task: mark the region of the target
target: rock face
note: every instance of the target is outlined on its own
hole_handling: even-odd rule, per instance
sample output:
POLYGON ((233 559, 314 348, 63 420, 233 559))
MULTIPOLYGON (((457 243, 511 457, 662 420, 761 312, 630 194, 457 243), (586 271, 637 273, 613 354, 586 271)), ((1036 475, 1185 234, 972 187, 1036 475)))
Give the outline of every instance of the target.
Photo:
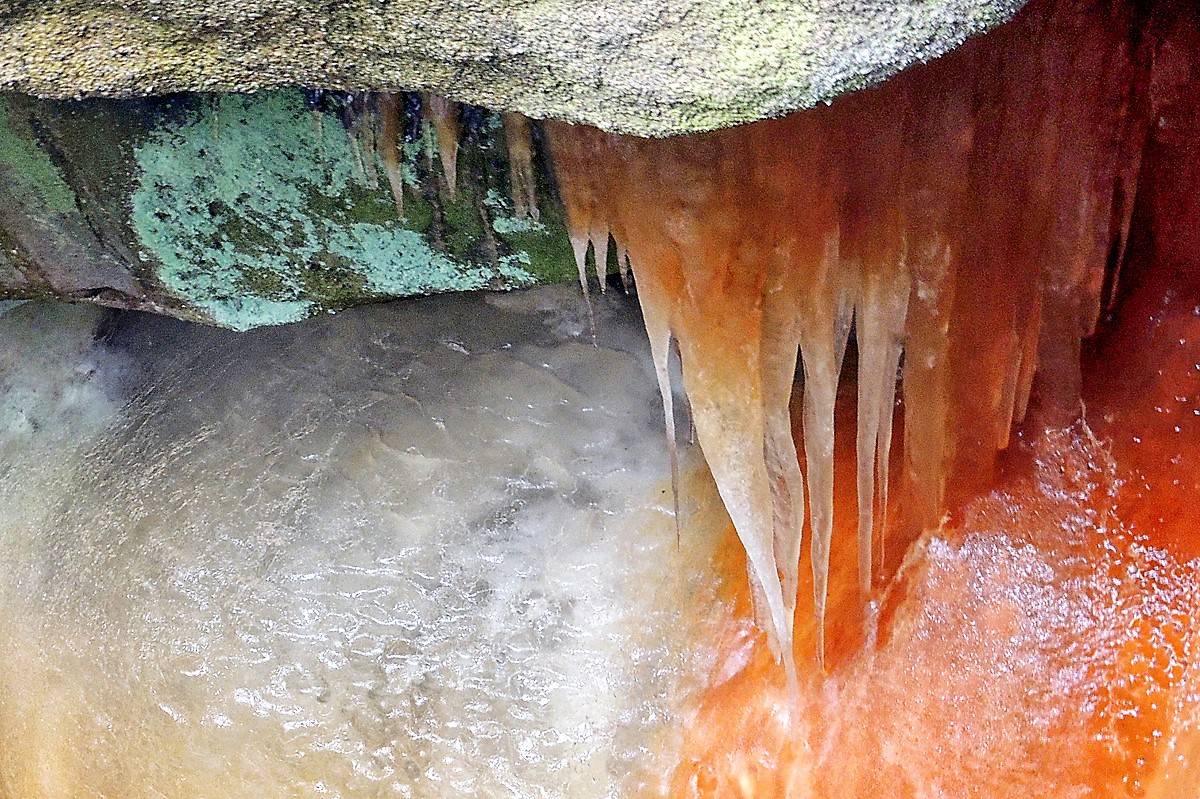
POLYGON ((488 108, 519 111, 533 117, 585 122, 611 131, 654 136, 710 130, 787 113, 878 81, 916 61, 932 58, 1012 16, 1025 0, 635 0, 614 3, 603 0, 358 0, 340 3, 312 0, 1 0, 0 5, 0 88, 50 97, 141 96, 186 91, 248 91, 290 85, 336 88, 425 90, 488 108))
POLYGON ((483 289, 508 289, 565 279, 576 271, 557 199, 550 194, 536 136, 521 119, 466 109, 439 123, 417 108, 386 107, 400 98, 307 96, 295 89, 248 95, 191 95, 152 99, 63 102, 0 94, 0 299, 53 297, 163 313, 239 330, 291 321, 361 303, 420 294, 483 289), (398 145, 389 152, 383 144, 385 130, 398 145))

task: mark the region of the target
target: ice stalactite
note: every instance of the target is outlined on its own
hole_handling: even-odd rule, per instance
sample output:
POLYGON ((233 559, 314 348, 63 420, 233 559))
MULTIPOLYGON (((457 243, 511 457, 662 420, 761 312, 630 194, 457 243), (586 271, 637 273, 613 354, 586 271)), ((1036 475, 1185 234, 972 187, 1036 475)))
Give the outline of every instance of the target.
POLYGON ((1146 126, 1137 73, 1145 68, 1132 13, 1079 0, 1033 4, 1013 23, 933 63, 912 69, 883 85, 789 117, 683 139, 645 141, 556 122, 545 125, 585 292, 589 246, 602 279, 611 234, 620 261, 632 264, 663 391, 669 429, 673 422, 665 364, 670 340, 677 340, 698 439, 748 556, 758 620, 781 660, 791 657, 802 531, 809 528, 814 586, 816 656, 820 658, 833 518, 834 419, 844 351, 853 328, 857 359, 859 577, 865 594, 884 570, 883 543, 891 515, 909 537, 937 523, 953 498, 989 477, 995 457, 1033 402, 1047 419, 1078 413, 1080 341, 1094 329, 1113 252, 1128 234, 1129 198, 1146 126), (889 471, 898 378, 904 403, 903 491, 893 492, 889 471), (802 373, 803 470, 790 411, 797 365, 802 373))
POLYGON ((870 273, 864 274, 855 313, 858 355, 858 427, 857 431, 859 540, 859 579, 864 594, 869 593, 872 583, 872 558, 877 552, 881 557, 886 530, 889 484, 889 466, 897 376, 901 356, 910 290, 908 275, 903 272, 889 279, 870 273))
POLYGON ((863 595, 871 591, 875 550, 882 550, 882 533, 886 525, 891 431, 897 373, 902 350, 911 281, 907 265, 907 242, 903 204, 902 169, 911 87, 904 84, 882 90, 869 90, 848 98, 836 108, 833 124, 845 133, 838 149, 838 169, 847 187, 841 203, 841 248, 839 270, 853 301, 858 361, 857 406, 858 574, 863 595))
POLYGON ((615 250, 616 248, 617 265, 623 289, 627 295, 632 292, 632 279, 631 266, 626 248, 617 240, 615 250))
POLYGON ((537 187, 533 161, 533 140, 531 120, 522 114, 510 112, 502 114, 502 123, 506 141, 510 172, 510 191, 516 217, 520 219, 529 218, 536 222, 540 217, 536 191, 537 187))
MULTIPOLYGON (((601 186, 594 182, 598 176, 582 175, 575 179, 560 182, 560 193, 564 208, 566 226, 577 269, 578 279, 586 302, 590 329, 594 334, 595 327, 593 311, 591 305, 587 259, 589 247, 593 253, 596 274, 603 292, 605 285, 605 271, 609 234, 606 226, 601 236, 598 222, 610 216, 608 209, 599 206, 603 196, 601 186)), ((604 134, 592 128, 580 128, 577 135, 564 137, 550 142, 557 161, 576 164, 603 157, 604 134)), ((651 330, 652 346, 656 338, 651 330)))
POLYGON ((380 119, 380 131, 379 154, 384 166, 395 202, 398 218, 403 219, 404 211, 402 156, 400 141, 403 131, 404 103, 401 95, 385 92, 378 95, 378 112, 380 119))
POLYGON ((853 289, 847 273, 839 268, 843 262, 834 259, 813 292, 808 309, 800 310, 801 322, 800 352, 803 363, 803 409, 802 418, 810 513, 812 570, 814 581, 814 613, 817 623, 817 659, 824 660, 824 621, 833 525, 835 412, 839 380, 853 316, 853 289))
POLYGON ((458 103, 439 96, 426 94, 422 98, 422 103, 426 116, 436 133, 438 153, 446 183, 447 196, 453 201, 457 196, 457 160, 461 128, 459 117, 460 107, 458 103))
POLYGON ((769 287, 764 294, 764 318, 762 344, 764 361, 781 363, 781 367, 764 374, 763 396, 764 404, 764 454, 771 481, 775 557, 781 577, 785 605, 790 619, 794 614, 798 582, 798 570, 804 523, 805 501, 804 478, 799 466, 797 450, 792 434, 790 401, 800 342, 799 320, 791 311, 788 293, 780 280, 778 285, 769 287))

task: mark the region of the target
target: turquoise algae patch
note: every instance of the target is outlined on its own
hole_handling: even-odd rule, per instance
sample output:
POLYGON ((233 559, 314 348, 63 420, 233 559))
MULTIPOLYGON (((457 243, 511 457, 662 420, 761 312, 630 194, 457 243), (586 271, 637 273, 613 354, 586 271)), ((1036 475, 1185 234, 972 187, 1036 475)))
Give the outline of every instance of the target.
MULTIPOLYGON (((536 282, 525 251, 504 255, 495 262, 432 247, 425 233, 407 226, 428 217, 419 198, 406 205, 406 224, 397 219, 389 189, 365 186, 345 129, 335 117, 309 112, 299 91, 280 91, 254 95, 222 95, 213 105, 190 111, 157 127, 134 155, 141 172, 132 196, 131 222, 143 250, 141 258, 161 264, 157 276, 168 289, 224 327, 241 330, 296 321, 313 314, 371 300, 452 291, 517 288, 536 282)), ((415 184, 415 166, 408 162, 404 171, 409 184, 415 184)), ((419 148, 405 147, 411 158, 419 148)))

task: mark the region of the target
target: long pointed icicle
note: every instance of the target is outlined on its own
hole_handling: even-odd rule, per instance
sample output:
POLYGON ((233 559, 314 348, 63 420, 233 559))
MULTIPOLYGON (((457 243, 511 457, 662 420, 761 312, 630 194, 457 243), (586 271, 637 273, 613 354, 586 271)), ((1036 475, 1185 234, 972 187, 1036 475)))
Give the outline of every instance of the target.
POLYGON ((593 343, 597 342, 596 335, 595 315, 590 296, 587 267, 586 263, 589 240, 586 236, 580 235, 572 230, 569 236, 578 272, 578 277, 585 302, 590 333, 593 343))
MULTIPOLYGON (((678 452, 674 411, 674 398, 670 376, 670 357, 672 350, 672 336, 665 315, 647 311, 644 306, 643 312, 659 389, 661 397, 667 445, 670 462, 672 496, 677 542, 681 544, 682 538, 680 507, 680 490, 678 452)), ((639 294, 639 300, 645 301, 647 294, 639 294)))
POLYGON ((877 536, 875 527, 877 511, 881 527, 886 521, 888 494, 888 475, 892 420, 898 367, 901 353, 910 287, 906 271, 901 270, 890 276, 880 269, 867 269, 863 275, 860 298, 856 311, 856 337, 858 348, 857 460, 859 569, 860 587, 865 596, 870 592, 873 572, 872 556, 881 557, 882 529, 877 536))
POLYGON ((789 626, 785 637, 790 641, 794 620, 805 508, 805 488, 791 427, 790 403, 799 353, 800 333, 799 324, 791 304, 791 294, 781 287, 774 291, 768 290, 764 296, 763 359, 766 366, 763 376, 763 397, 765 428, 764 453, 772 490, 774 552, 780 573, 789 626))
POLYGON ((616 252, 619 274, 623 289, 626 294, 630 294, 633 288, 631 278, 631 266, 629 261, 628 251, 618 238, 616 241, 616 252))
MULTIPOLYGON (((881 571, 885 562, 889 515, 890 461, 893 432, 897 380, 903 348, 902 344, 892 347, 889 353, 889 359, 885 366, 885 372, 893 376, 880 400, 880 421, 875 458, 877 466, 877 490, 879 518, 871 548, 875 558, 875 570, 881 571)), ((896 308, 897 319, 907 313, 907 297, 903 310, 896 308)))
POLYGON ((610 247, 610 237, 608 228, 603 225, 595 225, 588 235, 593 247, 593 264, 601 294, 606 293, 607 285, 607 266, 610 247))
POLYGON ((378 95, 378 111, 380 119, 380 131, 379 154, 387 175, 399 219, 403 219, 404 215, 403 177, 401 163, 400 137, 402 132, 403 110, 403 101, 401 96, 395 93, 383 92, 378 95))
MULTIPOLYGON (((720 385, 721 378, 703 364, 705 355, 702 349, 689 346, 681 340, 685 381, 690 396, 700 398, 693 401, 698 440, 708 462, 723 501, 746 551, 751 575, 766 606, 760 621, 770 640, 772 651, 783 659, 793 683, 795 669, 786 632, 791 629, 774 552, 772 497, 769 477, 764 459, 764 423, 758 381, 753 378, 758 359, 755 353, 746 353, 748 362, 735 385, 720 385)), ((725 353, 725 357, 735 357, 742 353, 725 353)))
MULTIPOLYGON (((584 175, 573 174, 569 177, 565 174, 559 174, 559 190, 562 198, 568 234, 586 307, 590 333, 595 344, 596 338, 594 312, 591 302, 586 261, 589 239, 596 201, 590 180, 584 175)), ((585 159, 583 136, 560 134, 551 136, 550 141, 557 163, 570 164, 579 162, 585 159)))
POLYGON ((837 260, 828 265, 824 287, 813 299, 811 310, 803 315, 801 345, 804 379, 803 414, 804 443, 812 536, 811 544, 817 657, 819 665, 824 668, 824 624, 828 585, 830 549, 833 526, 834 469, 834 423, 838 382, 853 310, 852 292, 838 273, 837 260))
POLYGON ((459 116, 459 104, 455 102, 439 96, 426 94, 423 98, 423 104, 427 114, 436 132, 439 157, 446 183, 447 193, 451 201, 457 198, 457 159, 460 129, 459 116))

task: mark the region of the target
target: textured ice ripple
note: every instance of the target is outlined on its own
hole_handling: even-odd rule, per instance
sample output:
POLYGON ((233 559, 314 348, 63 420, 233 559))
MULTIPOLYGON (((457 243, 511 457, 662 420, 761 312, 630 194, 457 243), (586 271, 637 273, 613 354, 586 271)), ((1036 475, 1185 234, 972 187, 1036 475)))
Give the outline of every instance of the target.
POLYGON ((9 467, 0 490, 1 564, 0 796, 213 796, 600 796, 628 794, 671 742, 672 716, 697 664, 687 644, 707 602, 705 541, 676 548, 653 372, 633 302, 611 297, 598 305, 598 345, 593 347, 576 294, 551 288, 507 297, 459 296, 368 308, 289 327, 238 335, 156 318, 27 305, 1 318, 3 413, 0 446, 9 467))

